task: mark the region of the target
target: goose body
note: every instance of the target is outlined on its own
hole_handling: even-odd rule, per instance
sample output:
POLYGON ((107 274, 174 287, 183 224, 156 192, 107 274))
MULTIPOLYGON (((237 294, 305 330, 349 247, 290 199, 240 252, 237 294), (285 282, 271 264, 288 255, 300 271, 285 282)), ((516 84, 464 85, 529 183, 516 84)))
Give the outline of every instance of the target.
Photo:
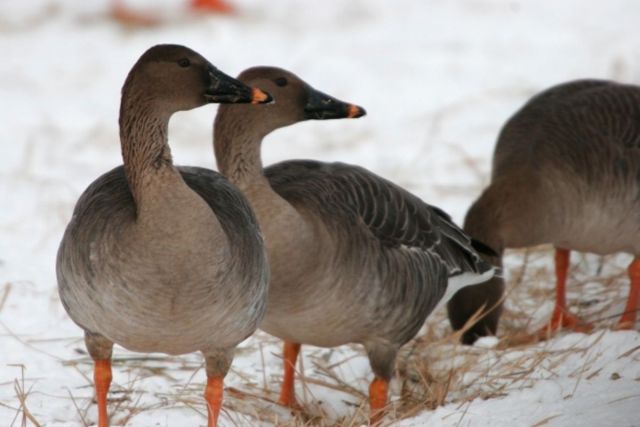
MULTIPOLYGON (((640 87, 599 80, 580 80, 555 86, 535 96, 507 122, 501 132, 495 149, 491 183, 469 210, 465 222, 465 231, 486 243, 501 254, 504 249, 550 244, 557 248, 556 261, 560 299, 550 325, 552 329, 562 326, 576 326, 576 319, 564 308, 564 285, 570 250, 603 254, 622 252, 640 256, 640 87)), ((502 285, 495 283, 460 292, 449 304, 450 317, 455 326, 461 326, 471 313, 486 301, 490 307, 502 295, 494 290, 502 285)), ((475 334, 495 333, 498 319, 494 316, 493 325, 476 325, 475 334)), ((636 257, 630 268, 633 289, 635 271, 640 268, 636 257)), ((632 290, 627 310, 635 311, 636 297, 632 290)), ((635 323, 635 315, 630 312, 623 317, 623 323, 635 323)))
POLYGON ((366 348, 375 377, 370 388, 370 401, 373 419, 378 417, 386 403, 388 382, 391 378, 397 350, 416 334, 426 318, 452 288, 485 281, 495 275, 495 269, 479 257, 470 240, 441 210, 427 204, 400 187, 360 167, 341 163, 326 163, 308 160, 286 161, 263 169, 260 154, 262 138, 274 130, 303 120, 360 117, 364 110, 318 92, 289 71, 268 67, 258 67, 243 72, 238 79, 268 91, 274 96, 275 103, 264 108, 246 109, 239 106, 224 106, 218 110, 214 127, 214 143, 219 170, 244 192, 255 211, 264 234, 272 274, 266 315, 260 328, 285 340, 285 376, 280 402, 287 405, 296 405, 293 389, 293 368, 301 343, 328 347, 351 343, 362 343, 366 348))
POLYGON ((427 316, 444 298, 450 281, 455 286, 458 278, 469 273, 493 272, 489 267, 478 261, 470 242, 442 211, 425 203, 405 190, 363 168, 348 164, 298 160, 282 162, 265 169, 265 175, 274 193, 269 198, 280 197, 295 210, 285 224, 272 224, 268 212, 270 202, 253 198, 257 215, 264 220, 267 243, 275 278, 269 298, 268 311, 260 328, 285 340, 327 347, 351 343, 388 342, 390 346, 399 347, 415 336, 427 316))
MULTIPOLYGON (((112 18, 124 25, 131 27, 154 27, 163 24, 162 18, 151 13, 142 12, 131 9, 128 5, 131 1, 121 0, 110 0, 110 14, 112 18)), ((192 11, 196 12, 228 14, 232 14, 236 11, 233 6, 222 0, 190 0, 189 7, 192 11)))
POLYGON ((80 197, 60 247, 58 267, 61 299, 71 318, 85 330, 97 332, 131 351, 179 354, 218 348, 233 348, 255 330, 266 305, 266 268, 261 236, 253 213, 243 195, 223 177, 214 171, 192 167, 176 167, 185 186, 196 197, 186 197, 166 191, 163 196, 171 199, 162 202, 174 205, 168 215, 154 218, 149 224, 136 221, 136 208, 123 166, 118 166, 94 181, 80 197))
POLYGON ((124 164, 103 175, 91 184, 79 199, 59 248, 56 266, 60 298, 71 318, 84 330, 87 349, 95 363, 94 377, 99 411, 98 427, 108 427, 107 394, 112 377, 110 360, 114 343, 134 351, 176 354, 201 351, 205 358, 208 381, 205 394, 208 406, 208 427, 215 427, 222 400, 222 381, 231 364, 234 347, 254 331, 264 312, 267 291, 268 271, 262 239, 253 213, 241 193, 217 173, 198 168, 178 168, 173 165, 167 140, 168 122, 173 112, 192 109, 210 102, 256 102, 269 99, 267 94, 252 89, 220 72, 196 52, 178 45, 158 45, 145 52, 131 70, 123 87, 120 114, 120 136, 124 164))

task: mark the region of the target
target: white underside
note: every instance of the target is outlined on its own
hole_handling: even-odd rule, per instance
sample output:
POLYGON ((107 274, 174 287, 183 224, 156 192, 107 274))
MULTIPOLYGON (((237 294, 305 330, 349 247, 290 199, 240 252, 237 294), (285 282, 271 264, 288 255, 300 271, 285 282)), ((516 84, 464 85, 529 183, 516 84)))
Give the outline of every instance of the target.
POLYGON ((448 282, 447 288, 445 294, 438 304, 435 310, 437 310, 446 303, 462 288, 483 283, 494 277, 499 270, 495 267, 481 274, 471 273, 465 273, 451 277, 448 282))

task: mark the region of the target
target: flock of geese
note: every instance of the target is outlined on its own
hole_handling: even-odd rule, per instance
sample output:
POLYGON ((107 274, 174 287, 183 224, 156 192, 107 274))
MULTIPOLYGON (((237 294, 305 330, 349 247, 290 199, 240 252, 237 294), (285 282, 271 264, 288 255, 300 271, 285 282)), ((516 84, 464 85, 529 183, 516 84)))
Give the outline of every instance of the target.
MULTIPOLYGON (((80 195, 57 255, 57 277, 61 301, 72 320, 84 330, 87 350, 93 359, 99 427, 108 427, 107 396, 112 377, 111 360, 114 343, 133 351, 179 354, 201 351, 205 360, 207 379, 204 395, 208 410, 208 427, 216 426, 223 399, 223 380, 232 363, 234 348, 258 328, 284 340, 284 378, 278 403, 295 408, 295 363, 302 344, 329 347, 352 343, 364 345, 374 376, 369 391, 371 424, 382 419, 398 349, 416 335, 430 312, 446 303, 453 328, 465 328, 464 343, 497 331, 504 289, 500 268, 503 249, 549 243, 556 246, 557 305, 546 331, 568 326, 581 331, 590 327, 568 312, 563 295, 570 250, 640 255, 640 87, 588 79, 559 85, 534 97, 504 126, 496 147, 491 184, 469 210, 463 231, 442 211, 389 181, 355 165, 304 160, 286 161, 264 168, 261 158, 262 139, 274 130, 303 121, 362 117, 366 110, 320 92, 289 71, 272 67, 248 68, 235 79, 225 75, 195 51, 179 45, 157 45, 145 52, 131 69, 122 89, 119 123, 123 164, 99 177, 80 195), (168 122, 174 112, 196 108, 209 103, 221 103, 214 124, 214 147, 219 173, 205 168, 174 165, 168 143, 168 122)), ((634 328, 640 289, 640 261, 637 257, 629 267, 631 290, 620 328, 634 328)))

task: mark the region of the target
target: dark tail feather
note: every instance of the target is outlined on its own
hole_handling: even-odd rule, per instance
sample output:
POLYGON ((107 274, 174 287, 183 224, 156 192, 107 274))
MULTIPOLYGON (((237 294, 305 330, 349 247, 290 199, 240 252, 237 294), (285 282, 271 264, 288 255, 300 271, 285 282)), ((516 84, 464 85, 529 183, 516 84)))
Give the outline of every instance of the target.
POLYGON ((499 257, 499 254, 486 244, 480 241, 473 238, 471 240, 471 246, 479 253, 493 257, 499 257))

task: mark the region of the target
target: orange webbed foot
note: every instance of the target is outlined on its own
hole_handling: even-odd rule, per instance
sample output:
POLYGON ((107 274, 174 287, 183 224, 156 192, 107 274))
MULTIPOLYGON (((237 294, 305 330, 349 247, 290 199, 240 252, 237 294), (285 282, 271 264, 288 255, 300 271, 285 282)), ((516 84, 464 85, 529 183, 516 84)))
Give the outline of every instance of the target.
POLYGON ((556 332, 562 329, 568 329, 577 332, 587 333, 594 329, 592 325, 582 320, 573 314, 556 306, 551 318, 547 324, 537 332, 538 338, 545 339, 551 336, 556 332))
POLYGON ((232 14, 236 11, 231 5, 221 0, 191 0, 191 8, 196 11, 201 11, 213 13, 224 14, 232 14))
POLYGON ((614 329, 617 330, 635 330, 635 319, 633 320, 626 320, 621 318, 617 325, 616 325, 614 329))
POLYGON ((284 396, 281 394, 278 400, 278 404, 282 406, 286 407, 295 411, 303 411, 303 408, 299 403, 295 397, 295 395, 288 396, 284 396))
POLYGON ((640 308, 640 258, 635 258, 629 266, 628 269, 628 273, 630 280, 630 288, 625 310, 617 325, 616 329, 621 330, 634 330, 637 317, 637 313, 640 308))
POLYGON ((160 19, 154 16, 132 10, 128 8, 119 1, 112 6, 111 13, 112 18, 124 25, 134 27, 152 27, 160 24, 160 19))

